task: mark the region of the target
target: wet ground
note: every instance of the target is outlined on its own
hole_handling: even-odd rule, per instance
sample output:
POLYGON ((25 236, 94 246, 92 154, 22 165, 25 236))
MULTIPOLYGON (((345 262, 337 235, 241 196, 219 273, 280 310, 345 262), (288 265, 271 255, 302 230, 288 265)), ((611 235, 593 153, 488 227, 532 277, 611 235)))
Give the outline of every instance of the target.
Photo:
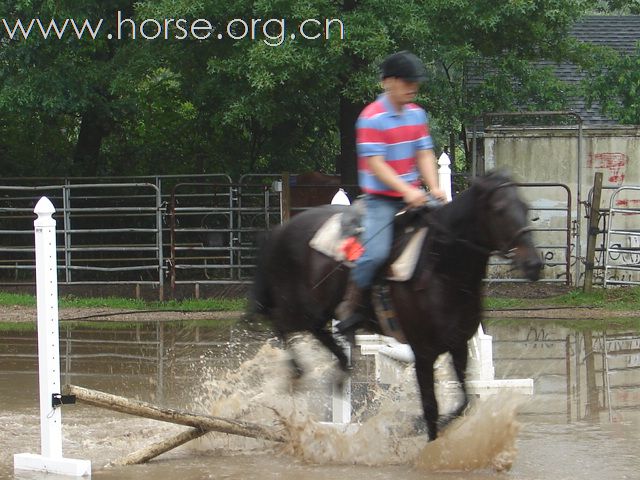
MULTIPOLYGON (((277 426, 289 432, 291 440, 285 445, 212 433, 142 465, 109 468, 109 462, 181 431, 185 428, 81 405, 63 407, 64 456, 92 460, 93 479, 226 479, 385 479, 389 478, 450 480, 541 479, 636 479, 640 470, 640 333, 626 331, 580 332, 555 323, 519 319, 491 326, 496 378, 534 378, 535 394, 524 398, 508 394, 477 400, 474 412, 429 446, 424 438, 410 433, 408 426, 420 409, 410 367, 396 386, 376 383, 375 358, 353 352, 355 367, 352 386, 354 426, 347 431, 317 423, 331 419, 332 360, 303 338, 297 346, 309 372, 293 393, 287 380, 283 353, 267 332, 243 330, 233 326, 216 329, 192 323, 145 323, 137 325, 88 325, 61 329, 62 381, 171 407, 277 426)), ((39 423, 35 331, 0 332, 0 431, 0 478, 53 479, 57 476, 22 472, 14 477, 13 453, 39 453, 39 423)), ((441 398, 448 405, 455 400, 441 398)))

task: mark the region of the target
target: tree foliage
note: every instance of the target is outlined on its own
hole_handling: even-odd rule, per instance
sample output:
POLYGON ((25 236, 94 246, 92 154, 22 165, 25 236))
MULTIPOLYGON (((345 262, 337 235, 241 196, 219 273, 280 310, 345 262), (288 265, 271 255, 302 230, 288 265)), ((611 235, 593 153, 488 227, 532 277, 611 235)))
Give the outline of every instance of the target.
POLYGON ((605 51, 601 53, 601 61, 597 68, 587 68, 587 77, 584 82, 584 95, 588 105, 598 102, 603 113, 612 118, 616 118, 621 124, 640 125, 640 44, 632 55, 616 55, 605 51))
MULTIPOLYGON (((62 0, 0 1, 0 17, 10 23, 18 19, 105 20, 98 38, 43 38, 37 35, 12 39, 2 30, 0 44, 0 153, 7 175, 111 175, 201 173, 251 173, 317 169, 355 172, 352 145, 354 115, 380 91, 377 66, 386 54, 402 49, 412 50, 426 62, 430 75, 418 100, 430 112, 438 145, 442 148, 458 137, 466 123, 486 111, 508 110, 523 106, 532 109, 563 108, 568 87, 558 82, 550 69, 532 68, 531 60, 589 62, 594 53, 578 47, 567 35, 571 25, 593 5, 585 0, 307 0, 303 2, 288 0, 140 0, 62 0), (177 39, 176 19, 206 19, 214 28, 211 37, 177 39), (175 21, 154 40, 142 37, 140 27, 149 18, 161 25, 169 18, 175 21), (117 14, 136 23, 136 39, 132 38, 129 24, 119 26, 130 34, 111 40, 106 36, 118 34, 117 14), (471 68, 485 68, 481 82, 465 87, 471 68), (317 19, 319 23, 307 23, 307 33, 320 35, 316 40, 303 39, 298 28, 307 19, 317 19), (248 23, 260 19, 244 38, 239 18, 248 23), (325 19, 336 19, 326 38, 322 35, 325 19)), ((638 65, 609 59, 608 81, 620 86, 620 93, 637 79, 629 70, 638 65)), ((623 101, 619 106, 604 105, 624 120, 635 107, 623 101)), ((637 2, 611 2, 617 8, 633 8, 637 2)), ((155 24, 148 21, 147 37, 153 36, 155 24)))

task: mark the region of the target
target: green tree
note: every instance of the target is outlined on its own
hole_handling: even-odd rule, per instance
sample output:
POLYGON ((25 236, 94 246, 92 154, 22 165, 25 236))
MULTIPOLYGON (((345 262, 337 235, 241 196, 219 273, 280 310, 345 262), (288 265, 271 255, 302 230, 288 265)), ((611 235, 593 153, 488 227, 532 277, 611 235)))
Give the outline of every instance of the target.
POLYGON ((602 48, 597 58, 597 65, 590 64, 586 67, 587 77, 583 83, 583 93, 589 106, 598 101, 603 114, 616 119, 620 124, 640 125, 640 44, 633 54, 617 54, 602 48))
POLYGON ((594 2, 591 8, 594 13, 619 14, 619 15, 634 14, 640 14, 640 0, 599 0, 594 2))
POLYGON ((554 78, 552 70, 531 67, 534 60, 586 62, 592 53, 574 43, 566 35, 574 21, 592 6, 585 0, 309 0, 302 2, 290 0, 218 0, 62 1, 51 0, 8 2, 0 0, 0 17, 10 19, 50 18, 105 19, 103 33, 116 31, 116 12, 136 23, 137 38, 50 39, 7 40, 0 44, 0 127, 5 135, 0 141, 0 156, 19 159, 11 171, 21 174, 37 171, 46 174, 93 174, 226 173, 233 174, 312 169, 341 172, 346 183, 356 183, 354 123, 362 107, 380 92, 377 66, 387 54, 404 48, 413 51, 424 60, 431 74, 418 99, 430 114, 439 147, 460 145, 466 123, 485 111, 508 110, 524 105, 529 109, 562 108, 568 89, 554 78), (216 29, 208 39, 175 38, 180 32, 174 22, 157 40, 142 39, 139 29, 144 20, 206 19, 216 29), (250 32, 241 39, 242 23, 227 31, 233 19, 257 20, 254 39, 250 32), (308 24, 307 33, 320 33, 318 40, 303 39, 297 27, 307 19, 319 19, 322 24, 308 24), (473 69, 484 74, 469 88, 466 82, 473 69), (326 38, 322 29, 324 19, 336 19, 326 38))
MULTIPOLYGON (((28 155, 29 162, 14 164, 16 174, 25 174, 23 166, 33 164, 38 167, 35 171, 47 174, 63 174, 94 175, 101 173, 100 154, 103 140, 111 132, 119 117, 129 106, 112 95, 111 82, 129 54, 118 48, 104 36, 92 38, 87 29, 82 39, 72 36, 69 23, 65 35, 57 35, 50 22, 55 19, 60 30, 65 19, 74 19, 80 28, 85 19, 105 19, 104 29, 113 30, 116 10, 127 12, 133 9, 133 1, 58 1, 38 1, 0 2, 0 16, 13 34, 13 39, 5 27, 0 53, 0 110, 6 125, 7 118, 16 118, 26 135, 34 135, 38 142, 45 142, 28 155), (39 19, 43 28, 34 22, 39 19), (15 22, 21 22, 22 28, 15 22)), ((3 150, 10 156, 19 155, 25 144, 4 139, 3 150)))

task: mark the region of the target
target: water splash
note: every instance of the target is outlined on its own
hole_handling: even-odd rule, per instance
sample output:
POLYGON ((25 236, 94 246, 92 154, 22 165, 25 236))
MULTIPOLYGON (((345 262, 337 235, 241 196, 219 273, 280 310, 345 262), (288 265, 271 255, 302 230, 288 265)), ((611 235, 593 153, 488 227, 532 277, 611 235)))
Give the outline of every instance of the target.
POLYGON ((476 403, 469 414, 455 421, 441 434, 437 440, 428 444, 416 457, 415 466, 420 469, 429 471, 458 470, 465 471, 492 468, 498 471, 509 471, 517 455, 516 441, 520 426, 516 419, 516 413, 520 400, 508 394, 499 394, 482 400, 476 403))
POLYGON ((307 374, 295 386, 291 383, 287 363, 288 355, 268 341, 255 355, 232 369, 204 368, 197 398, 197 409, 213 415, 270 425, 278 425, 286 431, 290 440, 281 446, 268 442, 216 434, 211 434, 191 443, 190 448, 200 451, 221 450, 243 452, 251 451, 278 452, 312 464, 353 464, 373 466, 392 465, 412 465, 421 470, 471 470, 491 468, 500 471, 509 470, 516 456, 515 441, 520 426, 515 419, 518 401, 504 394, 479 402, 467 417, 453 423, 436 442, 428 443, 425 435, 416 436, 411 427, 420 410, 412 367, 406 370, 403 381, 389 388, 372 388, 366 411, 354 412, 354 423, 347 426, 336 426, 319 421, 328 413, 331 384, 336 365, 332 357, 312 340, 305 338, 297 342, 296 348, 307 374))

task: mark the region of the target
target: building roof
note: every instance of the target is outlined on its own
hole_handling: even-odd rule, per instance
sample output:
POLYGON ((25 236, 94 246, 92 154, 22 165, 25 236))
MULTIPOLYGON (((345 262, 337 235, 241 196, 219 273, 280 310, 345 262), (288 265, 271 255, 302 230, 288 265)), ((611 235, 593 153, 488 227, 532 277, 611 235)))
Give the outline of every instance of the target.
MULTIPOLYGON (((640 15, 615 16, 595 15, 581 18, 571 29, 571 35, 583 42, 611 48, 624 54, 634 54, 637 50, 640 39, 640 15)), ((598 104, 595 103, 588 109, 583 98, 575 98, 568 101, 568 109, 581 115, 584 125, 617 125, 616 121, 602 114, 598 104)), ((550 61, 539 61, 538 65, 553 68, 558 79, 568 83, 579 83, 584 77, 577 67, 569 63, 558 64, 550 61)), ((467 80, 467 84, 471 86, 481 84, 482 76, 477 77, 472 74, 467 80)), ((483 129, 478 125, 478 130, 483 129)))
MULTIPOLYGON (((631 15, 629 16, 589 16, 583 18, 575 24, 570 34, 582 42, 611 48, 621 53, 630 55, 634 53, 640 40, 640 15, 631 15)), ((570 108, 580 114, 585 124, 592 125, 616 125, 616 121, 605 116, 601 113, 598 103, 587 108, 583 99, 576 98, 570 101, 570 108)), ((556 65, 555 71, 557 76, 565 82, 578 82, 584 78, 573 65, 569 64, 556 65)))
POLYGON ((614 16, 605 16, 600 15, 584 17, 575 24, 571 31, 571 35, 584 42, 609 47, 624 53, 631 54, 635 52, 638 40, 640 42, 640 15, 614 16))

